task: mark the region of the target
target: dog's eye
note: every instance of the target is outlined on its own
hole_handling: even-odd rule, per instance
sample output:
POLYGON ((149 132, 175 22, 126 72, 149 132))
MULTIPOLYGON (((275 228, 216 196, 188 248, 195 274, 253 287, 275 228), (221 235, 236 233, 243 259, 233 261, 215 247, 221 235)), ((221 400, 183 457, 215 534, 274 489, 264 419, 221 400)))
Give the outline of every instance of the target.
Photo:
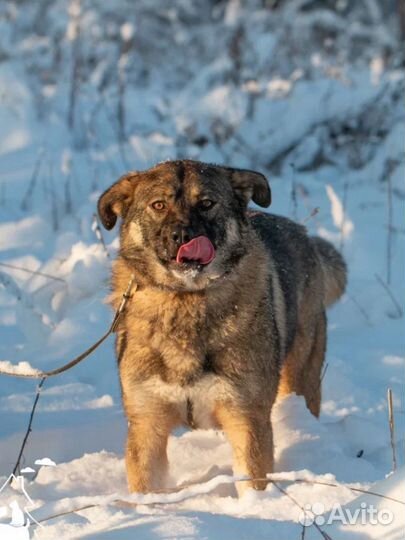
POLYGON ((205 210, 207 210, 211 208, 215 205, 215 202, 211 200, 207 199, 204 199, 199 203, 200 209, 205 210))
POLYGON ((151 206, 152 208, 157 211, 161 211, 165 209, 166 207, 166 206, 165 202, 161 201, 156 201, 151 204, 151 206))

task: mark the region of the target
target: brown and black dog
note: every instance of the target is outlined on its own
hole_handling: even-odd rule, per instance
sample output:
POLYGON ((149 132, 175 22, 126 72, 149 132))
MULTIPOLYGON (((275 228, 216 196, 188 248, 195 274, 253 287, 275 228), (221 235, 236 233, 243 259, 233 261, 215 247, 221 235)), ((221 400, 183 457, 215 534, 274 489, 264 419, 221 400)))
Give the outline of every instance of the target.
POLYGON ((100 197, 98 208, 102 222, 107 229, 114 227, 118 217, 122 217, 119 255, 114 264, 112 303, 117 306, 132 274, 137 286, 118 328, 116 346, 124 406, 128 421, 126 463, 130 491, 153 492, 164 480, 168 465, 166 449, 169 433, 180 424, 201 428, 222 428, 233 447, 235 473, 247 475, 253 479, 238 486, 239 491, 247 486, 262 490, 267 483, 261 479, 273 469, 273 440, 270 416, 275 397, 294 392, 305 397, 307 406, 315 416, 319 415, 321 395, 321 372, 326 346, 326 307, 339 298, 346 285, 346 265, 334 247, 322 239, 307 236, 305 228, 283 217, 246 210, 250 199, 262 207, 268 207, 272 199, 268 182, 261 173, 185 160, 164 162, 144 172, 130 172, 123 176, 100 197))

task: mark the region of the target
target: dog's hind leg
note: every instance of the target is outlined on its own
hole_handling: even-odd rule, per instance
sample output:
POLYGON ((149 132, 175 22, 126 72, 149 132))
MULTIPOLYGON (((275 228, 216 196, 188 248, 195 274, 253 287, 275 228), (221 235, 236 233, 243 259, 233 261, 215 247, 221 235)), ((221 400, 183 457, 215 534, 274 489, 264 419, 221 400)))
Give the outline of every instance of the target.
POLYGON ((320 412, 321 394, 321 375, 322 367, 325 355, 326 343, 326 317, 323 311, 319 316, 315 324, 311 325, 314 331, 304 330, 301 327, 298 331, 294 343, 283 364, 281 371, 280 382, 278 391, 277 400, 282 398, 289 394, 293 393, 304 396, 308 408, 314 416, 318 417, 320 412))
MULTIPOLYGON (((273 443, 272 428, 270 420, 270 410, 259 414, 253 417, 227 404, 217 404, 215 415, 233 449, 234 474, 244 474, 253 480, 235 483, 239 496, 249 487, 260 490, 265 489, 267 483, 264 479, 267 473, 273 472, 273 443)), ((258 405, 258 411, 262 406, 258 405)))

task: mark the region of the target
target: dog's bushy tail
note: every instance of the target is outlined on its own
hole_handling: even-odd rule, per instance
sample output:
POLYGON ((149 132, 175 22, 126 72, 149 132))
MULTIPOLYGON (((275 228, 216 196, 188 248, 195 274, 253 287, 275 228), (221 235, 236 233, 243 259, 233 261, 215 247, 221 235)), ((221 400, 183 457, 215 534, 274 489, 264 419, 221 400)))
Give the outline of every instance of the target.
POLYGON ((329 306, 339 299, 345 290, 347 282, 347 266, 342 256, 331 243, 319 237, 310 237, 317 251, 323 270, 324 276, 325 298, 325 307, 329 306))

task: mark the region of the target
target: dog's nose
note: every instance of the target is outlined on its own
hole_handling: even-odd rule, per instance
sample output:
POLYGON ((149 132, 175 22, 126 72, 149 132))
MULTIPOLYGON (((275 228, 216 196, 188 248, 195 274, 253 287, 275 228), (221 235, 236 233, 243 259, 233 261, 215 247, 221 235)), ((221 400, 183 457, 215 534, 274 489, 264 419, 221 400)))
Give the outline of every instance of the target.
POLYGON ((177 245, 181 245, 188 242, 192 239, 192 235, 190 230, 188 228, 184 227, 177 227, 172 233, 172 239, 177 245))

